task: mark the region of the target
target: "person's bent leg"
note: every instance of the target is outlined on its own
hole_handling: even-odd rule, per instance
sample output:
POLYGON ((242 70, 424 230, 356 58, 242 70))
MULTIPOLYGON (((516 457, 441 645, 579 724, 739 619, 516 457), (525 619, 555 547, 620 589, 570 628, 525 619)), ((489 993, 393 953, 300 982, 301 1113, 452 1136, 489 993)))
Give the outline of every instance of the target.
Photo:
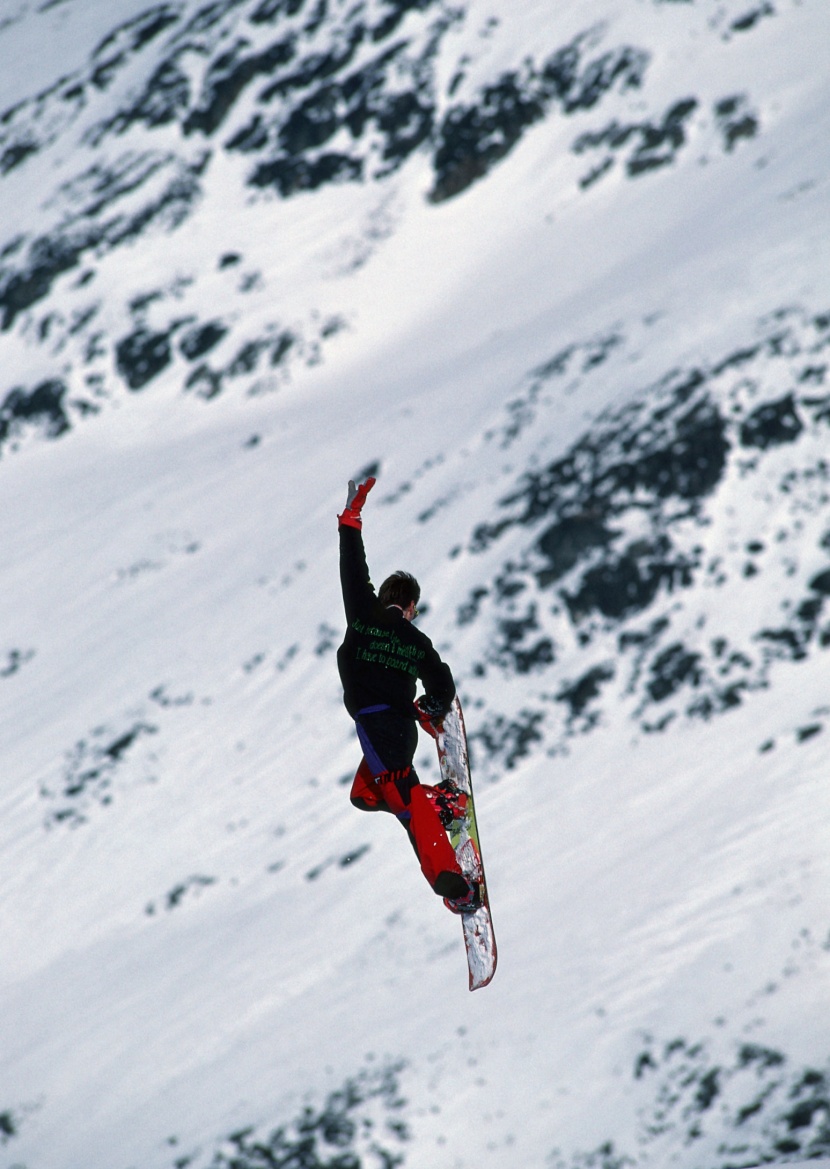
POLYGON ((463 876, 454 851, 436 810, 420 783, 412 788, 410 804, 410 831, 413 836, 422 871, 425 877, 435 892, 442 897, 456 898, 465 894, 470 887, 463 876))
POLYGON ((353 805, 361 810, 370 811, 391 811, 384 802, 377 784, 365 757, 363 757, 354 778, 350 793, 350 799, 353 805))
POLYGON ((438 895, 455 899, 469 893, 470 887, 463 875, 435 804, 422 787, 411 761, 417 745, 417 727, 414 720, 405 718, 387 709, 374 708, 359 712, 357 728, 369 772, 374 776, 376 788, 384 805, 397 816, 408 833, 426 880, 438 895))
POLYGON ((469 885, 463 876, 454 851, 438 813, 411 767, 401 771, 385 773, 377 778, 385 803, 397 816, 407 831, 426 879, 435 892, 440 896, 454 898, 462 896, 469 891, 469 885))

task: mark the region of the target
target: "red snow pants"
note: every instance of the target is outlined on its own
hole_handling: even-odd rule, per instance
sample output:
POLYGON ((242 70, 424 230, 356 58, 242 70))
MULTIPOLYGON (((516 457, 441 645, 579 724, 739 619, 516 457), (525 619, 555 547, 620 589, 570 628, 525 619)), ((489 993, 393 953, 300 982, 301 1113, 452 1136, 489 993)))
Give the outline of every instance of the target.
MULTIPOLYGON (((356 729, 365 752, 352 784, 350 799, 355 806, 366 811, 387 810, 399 819, 408 832, 425 878, 433 888, 440 873, 462 873, 436 808, 430 800, 411 763, 417 736, 417 724, 412 720, 401 720, 410 726, 402 728, 407 747, 412 743, 412 751, 405 750, 403 756, 408 755, 410 762, 406 762, 387 733, 390 727, 395 730, 396 726, 393 720, 401 717, 392 715, 382 721, 378 718, 360 718, 365 712, 359 712, 356 729), (393 761, 404 765, 393 768, 385 766, 379 753, 385 746, 387 755, 398 756, 393 761), (409 731, 410 727, 414 735, 414 743, 409 731)), ((369 711, 374 716, 385 712, 369 711)))

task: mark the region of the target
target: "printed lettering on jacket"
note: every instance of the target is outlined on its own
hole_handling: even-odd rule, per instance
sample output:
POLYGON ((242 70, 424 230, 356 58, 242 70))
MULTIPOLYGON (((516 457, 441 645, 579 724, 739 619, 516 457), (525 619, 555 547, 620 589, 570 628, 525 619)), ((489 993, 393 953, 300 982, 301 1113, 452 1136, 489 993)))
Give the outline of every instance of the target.
POLYGON ((401 641, 395 632, 371 625, 367 625, 356 617, 351 624, 352 629, 363 638, 368 639, 368 643, 357 647, 355 656, 356 660, 377 664, 409 674, 414 678, 418 677, 418 663, 424 659, 425 651, 417 646, 401 641))

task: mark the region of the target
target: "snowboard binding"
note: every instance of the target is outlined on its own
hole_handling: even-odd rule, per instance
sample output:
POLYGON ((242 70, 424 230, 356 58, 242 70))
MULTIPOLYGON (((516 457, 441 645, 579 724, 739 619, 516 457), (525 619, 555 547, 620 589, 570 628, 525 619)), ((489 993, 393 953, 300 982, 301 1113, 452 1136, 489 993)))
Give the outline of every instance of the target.
POLYGON ((448 828, 455 822, 463 820, 466 815, 468 797, 464 792, 448 781, 444 781, 434 786, 424 785, 426 794, 438 813, 443 827, 448 828))

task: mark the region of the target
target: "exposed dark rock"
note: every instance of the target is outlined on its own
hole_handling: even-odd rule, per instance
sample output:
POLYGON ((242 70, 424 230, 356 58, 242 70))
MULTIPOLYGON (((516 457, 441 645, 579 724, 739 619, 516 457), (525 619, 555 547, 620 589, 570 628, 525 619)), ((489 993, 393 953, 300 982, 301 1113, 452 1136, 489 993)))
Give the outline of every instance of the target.
POLYGON ((185 382, 185 389, 194 390, 199 396, 208 400, 217 396, 222 391, 223 375, 221 371, 214 370, 205 363, 200 363, 189 375, 185 382))
MULTIPOLYGON (((812 597, 802 601, 795 610, 796 616, 801 623, 805 626, 814 626, 823 609, 824 601, 823 595, 816 597, 812 597)), ((814 582, 810 582, 810 588, 815 588, 814 582)), ((819 580, 820 585, 827 583, 819 580)), ((820 587, 817 591, 821 592, 823 591, 820 587)))
POLYGON ((571 74, 570 64, 572 53, 571 46, 551 57, 541 72, 553 96, 561 98, 566 113, 591 109, 598 103, 604 94, 618 84, 621 91, 640 88, 650 58, 645 51, 627 46, 606 52, 589 62, 581 73, 571 74))
POLYGON ((282 17, 289 17, 294 15, 303 8, 306 0, 263 0, 250 17, 251 24, 274 23, 282 17))
POLYGON ((269 346, 269 341, 266 337, 245 342, 231 361, 225 371, 228 376, 233 377, 252 372, 257 366, 261 355, 269 346))
POLYGON ((796 742, 802 743, 810 740, 822 732, 824 728, 822 723, 814 723, 798 728, 796 732, 796 742))
POLYGON ((437 203, 457 195, 483 176, 514 147, 528 127, 544 116, 546 104, 542 96, 527 86, 517 74, 506 74, 500 81, 485 88, 475 106, 457 106, 447 113, 440 127, 438 144, 434 156, 435 181, 429 199, 437 203))
POLYGON ((627 173, 633 177, 672 163, 686 140, 685 124, 697 108, 698 103, 693 97, 676 102, 667 110, 659 122, 646 121, 621 125, 615 121, 600 131, 590 131, 580 135, 573 144, 575 154, 581 154, 604 147, 612 153, 580 181, 583 187, 589 186, 612 165, 613 155, 629 144, 634 148, 628 154, 626 165, 627 173))
POLYGON ((201 192, 200 179, 210 160, 210 153, 206 153, 194 162, 180 167, 177 163, 177 172, 159 196, 134 213, 117 216, 107 224, 102 239, 108 248, 113 248, 137 238, 152 225, 171 231, 180 226, 189 215, 201 192))
POLYGON ((556 695, 556 701, 564 703, 568 706, 570 720, 583 716, 590 703, 600 695, 602 684, 613 679, 615 672, 614 667, 609 664, 602 664, 591 668, 575 682, 563 686, 556 695))
POLYGON ((743 32, 748 31, 755 27, 762 18, 775 14, 775 7, 767 0, 763 0, 763 2, 755 5, 731 22, 730 29, 736 32, 743 32))
MULTIPOLYGON (((197 874, 187 878, 169 890, 163 900, 162 905, 165 910, 170 911, 181 905, 186 897, 197 895, 204 889, 217 883, 218 878, 197 874)), ((150 917, 156 913, 156 902, 150 902, 144 910, 150 917)))
POLYGON ((58 437, 71 428, 64 403, 67 390, 64 382, 59 379, 50 379, 41 383, 28 392, 21 388, 15 388, 7 394, 0 408, 0 445, 22 429, 27 424, 39 424, 45 435, 50 438, 58 437))
POLYGON ((18 1131, 17 1123, 14 1115, 11 1110, 7 1110, 0 1112, 0 1144, 4 1144, 11 1138, 17 1135, 18 1131))
POLYGON ((791 393, 776 401, 761 405, 747 417, 740 429, 741 445, 763 449, 796 441, 804 428, 795 403, 794 397, 791 393))
POLYGON ((716 363, 712 368, 712 375, 717 376, 726 370, 744 367, 760 355, 763 347, 760 345, 742 346, 716 363))
POLYGON ((347 867, 355 863, 368 853, 371 847, 369 844, 364 844, 347 852, 340 857, 338 863, 341 868, 347 867))
POLYGON ((597 549, 606 548, 614 538, 614 533, 592 516, 565 516, 542 533, 537 541, 537 549, 548 562, 548 567, 539 569, 536 578, 542 588, 554 583, 564 576, 582 560, 597 549))
POLYGON ((484 587, 478 587, 473 589, 468 601, 461 605, 458 610, 457 619, 458 624, 462 626, 471 623, 478 615, 481 601, 489 594, 490 590, 484 587))
POLYGON ((259 165, 252 174, 250 180, 251 184, 258 187, 275 187, 282 196, 287 197, 302 191, 312 191, 326 184, 336 181, 359 179, 364 171, 362 161, 339 153, 327 153, 311 161, 284 157, 259 165))
POLYGON ((647 63, 647 55, 641 51, 627 47, 605 53, 583 65, 584 37, 577 37, 572 43, 553 54, 538 70, 530 64, 521 72, 509 72, 483 89, 474 104, 452 106, 440 124, 434 156, 435 181, 429 198, 435 203, 455 196, 484 175, 517 144, 528 128, 545 116, 552 103, 559 101, 565 113, 591 108, 616 84, 622 89, 637 87, 641 84, 647 63))
POLYGON ((627 1155, 608 1140, 591 1153, 578 1153, 566 1161, 559 1152, 550 1157, 551 1169, 631 1169, 645 1157, 654 1162, 668 1162, 678 1147, 698 1146, 698 1159, 714 1169, 777 1163, 797 1155, 799 1162, 825 1158, 830 1150, 830 1071, 825 1068, 791 1068, 782 1052, 754 1043, 744 1043, 717 1059, 706 1042, 691 1042, 679 1037, 659 1047, 647 1036, 647 1047, 634 1060, 634 1077, 639 1097, 651 1096, 637 1106, 636 1158, 627 1155))
MULTIPOLYGON (((314 54, 298 61, 295 69, 276 80, 259 95, 264 106, 299 91, 301 100, 272 118, 260 111, 227 142, 228 149, 265 155, 251 174, 250 183, 260 187, 275 186, 282 196, 313 189, 327 182, 360 179, 366 173, 367 157, 336 152, 318 153, 341 129, 346 128, 355 144, 372 128, 380 141, 380 158, 384 164, 378 175, 397 169, 428 136, 432 128, 433 102, 425 81, 418 80, 404 93, 389 91, 388 74, 408 46, 406 42, 396 43, 350 74, 347 70, 359 47, 370 39, 370 30, 359 21, 349 28, 339 47, 323 54, 314 54)), ((420 76, 416 67, 412 77, 420 76)))
POLYGON ((269 1134, 258 1134, 252 1126, 230 1133, 216 1148, 210 1161, 210 1169, 357 1169, 372 1162, 390 1169, 403 1163, 403 1155, 398 1151, 409 1135, 402 1113, 406 1102, 400 1095, 399 1079, 403 1063, 388 1064, 369 1068, 348 1079, 339 1089, 330 1093, 321 1106, 307 1104, 293 1120, 282 1123, 269 1134))
POLYGON ((654 703, 663 701, 675 693, 684 684, 698 686, 702 676, 700 665, 701 657, 699 653, 689 651, 680 643, 675 643, 658 654, 651 665, 651 678, 647 684, 647 692, 654 703))
POLYGON ((474 766, 480 754, 489 771, 494 774, 501 768, 512 770, 520 760, 529 754, 534 744, 540 742, 543 738, 541 727, 545 717, 543 712, 524 709, 513 720, 498 714, 469 736, 474 766))
POLYGON ((574 592, 563 591, 563 596, 575 623, 595 611, 610 619, 618 619, 643 610, 649 606, 661 588, 671 591, 678 587, 691 585, 694 565, 687 557, 675 554, 672 558, 669 540, 664 538, 653 544, 643 541, 631 546, 620 556, 610 558, 584 572, 579 589, 574 592))
POLYGON ((784 626, 776 629, 764 628, 757 635, 757 639, 769 646, 769 651, 773 656, 793 661, 804 660, 807 656, 807 638, 803 630, 784 626))
POLYGON ((434 113, 433 107, 414 91, 391 96, 383 107, 377 112, 376 123, 383 140, 382 158, 388 166, 379 173, 379 177, 398 168, 422 143, 426 142, 432 132, 434 113))
POLYGON ((37 153, 39 147, 36 143, 29 141, 19 141, 6 148, 0 156, 0 174, 6 175, 31 155, 37 153))
MULTIPOLYGON (((192 369, 185 381, 185 388, 206 399, 214 398, 223 390, 226 380, 237 378, 254 373, 260 366, 263 358, 267 358, 270 369, 286 365, 290 354, 297 349, 299 356, 305 353, 307 361, 319 360, 320 343, 338 331, 339 323, 332 319, 320 325, 318 338, 307 346, 295 332, 273 325, 261 336, 244 341, 237 349, 233 357, 223 367, 215 368, 202 360, 192 369)), ((180 348, 189 359, 196 360, 223 339, 228 329, 220 322, 212 322, 194 329, 183 337, 180 348)))
MULTIPOLYGON (((83 190, 93 197, 66 227, 33 240, 24 259, 15 266, 0 268, 0 310, 3 330, 8 330, 20 314, 47 296, 60 276, 78 266, 87 253, 98 250, 109 250, 137 238, 153 224, 172 230, 189 215, 200 190, 200 178, 209 159, 207 155, 189 164, 180 164, 167 156, 148 154, 138 159, 128 158, 123 166, 107 169, 95 167, 79 178, 83 190), (120 197, 135 192, 164 166, 174 167, 175 175, 162 192, 139 209, 104 218, 120 197)), ((13 254, 20 250, 21 241, 14 241, 16 245, 13 254)))
POLYGON ((116 344, 115 351, 117 369, 132 391, 140 390, 163 370, 172 360, 171 338, 169 333, 153 332, 141 325, 116 344))
POLYGON ((673 104, 666 112, 661 123, 644 125, 639 128, 639 143, 628 159, 626 165, 627 173, 633 177, 672 163, 686 139, 685 124, 697 108, 698 102, 693 98, 688 98, 673 104))
POLYGON ((823 596, 830 596, 830 569, 821 572, 813 577, 809 583, 809 587, 823 596))
POLYGON ((532 606, 524 617, 507 617, 501 620, 498 625, 499 641, 493 653, 502 665, 509 665, 517 674, 524 674, 549 665, 555 660, 555 652, 553 642, 549 637, 531 638, 532 644, 526 644, 527 635, 532 634, 538 629, 535 606, 532 606))
POLYGON ((354 481, 359 484, 366 481, 370 477, 378 477, 382 463, 378 458, 365 465, 354 475, 354 481))
MULTIPOLYGON (((689 121, 698 109, 699 102, 692 96, 674 102, 659 119, 650 119, 622 124, 615 120, 601 130, 585 132, 575 140, 572 149, 578 155, 602 151, 602 157, 580 181, 580 187, 588 188, 610 170, 618 157, 624 154, 626 173, 631 177, 637 177, 673 163, 687 140, 689 121)), ((758 116, 752 110, 746 95, 734 95, 719 100, 714 106, 714 119, 723 139, 723 148, 728 154, 739 140, 756 136, 760 127, 758 116)))
POLYGON ((18 672, 25 663, 31 660, 34 656, 35 650, 22 651, 17 649, 8 650, 6 664, 0 670, 0 678, 7 678, 12 676, 18 672))
POLYGON ((221 321, 212 321, 189 330, 181 339, 179 344, 181 351, 186 358, 191 361, 198 359, 217 345, 227 333, 228 329, 221 321))
MULTIPOLYGON (((431 0, 390 4, 386 17, 372 29, 357 19, 344 29, 336 48, 301 57, 296 40, 283 42, 297 51, 269 57, 243 57, 234 49, 211 67, 215 77, 206 81, 207 96, 185 122, 186 130, 212 131, 253 76, 269 70, 277 76, 258 96, 262 107, 227 143, 228 149, 265 154, 249 179, 255 187, 274 186, 285 196, 333 181, 354 180, 367 175, 367 158, 339 153, 321 159, 314 154, 345 127, 357 143, 371 126, 380 140, 381 175, 398 168, 412 153, 435 135, 434 162, 436 178, 431 197, 435 202, 453 196, 484 174, 517 143, 529 125, 543 117, 554 100, 568 113, 594 106, 610 88, 640 85, 646 62, 645 53, 627 47, 612 50, 584 63, 584 36, 552 55, 538 70, 532 66, 506 73, 483 89, 470 105, 451 107, 438 130, 434 131, 435 101, 427 65, 449 23, 445 22, 409 69, 414 81, 406 92, 397 92, 389 86, 389 74, 409 45, 397 42, 352 73, 347 72, 361 44, 385 42, 408 10, 427 11, 431 0), (276 98, 286 99, 295 93, 304 95, 299 103, 270 119, 265 110, 276 98)), ((269 6, 260 18, 271 18, 283 9, 269 6)))
POLYGON ((276 42, 260 53, 246 56, 240 55, 240 46, 220 56, 211 66, 207 74, 200 103, 188 116, 182 124, 185 135, 197 132, 209 137, 218 129, 243 91, 255 77, 270 74, 276 69, 292 60, 295 54, 294 38, 290 36, 276 42))
POLYGON ((261 114, 257 112, 248 124, 231 137, 225 145, 228 150, 246 153, 256 153, 267 147, 270 137, 268 123, 261 114))
MULTIPOLYGON (((756 534, 729 506, 727 512, 740 537, 723 548, 706 531, 723 517, 707 503, 723 482, 758 475, 758 494, 784 504, 798 531, 827 504, 830 465, 814 453, 806 464, 795 462, 782 474, 764 452, 822 434, 824 397, 763 397, 790 375, 794 365, 819 371, 827 324, 802 312, 772 313, 765 340, 736 349, 707 368, 674 370, 619 409, 610 409, 557 459, 523 474, 471 536, 469 551, 482 555, 511 532, 511 556, 476 586, 458 612, 459 626, 483 620, 487 654, 471 671, 471 687, 492 666, 516 676, 543 667, 546 684, 554 670, 573 678, 552 695, 569 708, 569 716, 553 730, 562 740, 599 722, 604 685, 618 678, 617 697, 631 700, 631 713, 645 732, 661 731, 678 716, 706 719, 739 706, 753 692, 767 687, 777 661, 799 661, 830 646, 830 624, 823 619, 830 590, 830 568, 802 576, 785 528, 756 534), (736 588, 752 589, 761 571, 773 575, 778 571, 782 620, 744 629, 743 642, 733 646, 718 628, 718 604, 700 609, 687 591, 696 583, 705 588, 729 588, 732 606, 736 588), (578 667, 586 647, 616 663, 611 678, 578 667), (675 613, 682 614, 683 633, 671 635, 675 613), (800 580, 788 594, 784 581, 792 576, 800 580)), ((505 407, 527 427, 543 407, 536 397, 550 379, 567 377, 570 394, 594 371, 583 355, 584 346, 570 345, 528 375, 528 393, 505 407)), ((830 530, 818 542, 830 551, 830 530)), ((549 703, 551 694, 539 691, 538 700, 549 703)), ((490 441, 512 428, 487 433, 490 441)))
POLYGON ((679 381, 668 407, 655 407, 650 420, 641 405, 578 442, 571 452, 541 471, 527 475, 520 490, 504 501, 514 513, 513 518, 477 528, 473 548, 483 548, 514 524, 532 524, 549 515, 557 517, 549 533, 553 544, 559 532, 577 534, 594 547, 607 544, 608 521, 640 492, 657 504, 672 497, 693 505, 713 491, 723 474, 730 445, 725 421, 715 404, 702 393, 687 407, 688 396, 702 389, 703 377, 697 373, 679 381))
POLYGON ((174 5, 161 4, 150 8, 118 26, 97 46, 92 55, 94 65, 91 77, 93 85, 100 89, 106 89, 117 71, 126 63, 129 58, 179 20, 180 12, 174 5))
POLYGON ((19 314, 47 295, 57 277, 75 267, 84 251, 101 237, 97 232, 86 232, 72 238, 59 234, 37 238, 30 246, 27 265, 21 270, 8 269, 0 271, 0 310, 2 314, 2 330, 8 330, 19 314))
POLYGON ((756 136, 759 130, 759 120, 757 115, 750 109, 745 95, 735 95, 719 100, 714 107, 716 119, 723 135, 725 151, 730 152, 738 141, 756 136))
POLYGON ((145 151, 138 154, 128 153, 111 162, 94 164, 81 173, 63 189, 79 207, 79 218, 90 221, 113 208, 117 200, 138 190, 158 173, 172 164, 170 154, 153 151, 145 151))
POLYGON ((189 106, 191 95, 190 78, 174 58, 162 62, 151 75, 143 92, 133 104, 118 111, 114 117, 100 124, 91 133, 91 140, 98 143, 108 132, 123 133, 136 123, 141 123, 150 128, 166 125, 181 118, 189 106))
POLYGON ((389 36, 397 28, 408 13, 428 10, 432 4, 433 0, 384 0, 384 6, 387 10, 386 14, 372 30, 372 40, 379 41, 389 36))
POLYGON ((186 40, 190 37, 196 37, 215 28, 230 12, 246 3, 248 0, 208 0, 184 25, 179 31, 179 40, 186 40))
POLYGON ((339 87, 330 84, 319 87, 315 93, 295 107, 278 132, 277 141, 281 150, 288 156, 295 156, 318 148, 330 140, 340 127, 341 119, 338 109, 340 98, 339 87))
POLYGON ((41 795, 51 801, 57 801, 59 805, 48 816, 46 825, 63 824, 75 827, 86 821, 89 808, 92 804, 107 805, 112 802, 114 778, 140 740, 158 732, 158 726, 139 720, 118 733, 105 725, 96 728, 87 739, 79 740, 71 751, 67 753, 61 778, 54 787, 46 783, 41 786, 41 795))
POLYGON ((289 330, 283 330, 271 341, 270 364, 275 367, 283 363, 285 359, 291 351, 297 344, 298 340, 297 336, 289 330))

